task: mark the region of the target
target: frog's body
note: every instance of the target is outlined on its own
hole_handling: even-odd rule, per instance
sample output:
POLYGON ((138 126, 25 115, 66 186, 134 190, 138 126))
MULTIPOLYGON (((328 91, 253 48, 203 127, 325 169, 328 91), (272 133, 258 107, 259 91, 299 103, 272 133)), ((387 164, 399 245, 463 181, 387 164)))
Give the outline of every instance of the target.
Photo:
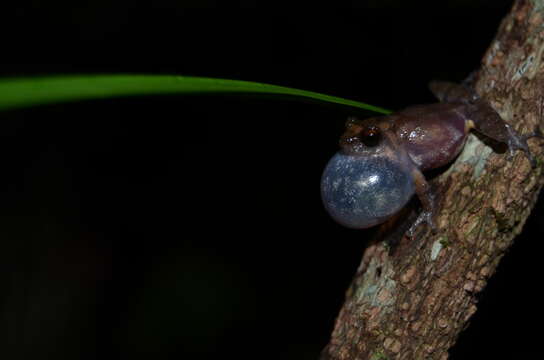
POLYGON ((346 130, 340 140, 341 151, 329 161, 322 178, 321 192, 326 209, 336 221, 350 228, 367 228, 383 222, 406 204, 414 193, 418 194, 423 206, 423 211, 410 230, 409 234, 422 222, 426 222, 433 227, 434 200, 428 184, 421 172, 443 166, 451 162, 462 150, 470 130, 474 129, 497 141, 507 143, 511 153, 519 149, 524 151, 534 165, 534 161, 528 149, 526 139, 537 134, 519 136, 485 100, 481 99, 469 87, 442 82, 433 82, 430 89, 443 103, 413 106, 391 115, 361 120, 351 118, 346 125, 346 130))
POLYGON ((461 151, 465 143, 467 131, 467 120, 463 112, 463 104, 438 103, 436 104, 415 106, 403 110, 391 119, 394 124, 395 137, 399 140, 401 146, 405 148, 415 165, 422 171, 442 166, 451 162, 461 151))

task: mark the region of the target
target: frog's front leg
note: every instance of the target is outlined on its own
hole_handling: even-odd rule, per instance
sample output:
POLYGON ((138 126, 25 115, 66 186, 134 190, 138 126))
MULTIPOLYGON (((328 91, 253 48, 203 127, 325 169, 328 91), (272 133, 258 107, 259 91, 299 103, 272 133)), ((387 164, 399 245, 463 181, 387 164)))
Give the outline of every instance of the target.
POLYGON ((459 108, 466 120, 466 131, 473 129, 490 138, 496 141, 504 143, 508 146, 509 152, 509 158, 512 158, 516 150, 520 150, 524 152, 534 168, 536 166, 536 162, 528 147, 527 140, 533 137, 544 137, 539 129, 527 134, 521 135, 514 130, 509 124, 505 122, 493 108, 489 102, 484 99, 479 97, 475 91, 467 86, 446 82, 432 81, 429 86, 434 95, 441 101, 446 102, 460 103, 465 105, 459 108))
POLYGON ((433 232, 436 232, 437 228, 433 220, 436 214, 435 195, 425 177, 419 169, 414 168, 411 173, 415 186, 415 190, 422 205, 422 210, 407 232, 408 237, 413 237, 415 231, 420 224, 427 223, 433 232))

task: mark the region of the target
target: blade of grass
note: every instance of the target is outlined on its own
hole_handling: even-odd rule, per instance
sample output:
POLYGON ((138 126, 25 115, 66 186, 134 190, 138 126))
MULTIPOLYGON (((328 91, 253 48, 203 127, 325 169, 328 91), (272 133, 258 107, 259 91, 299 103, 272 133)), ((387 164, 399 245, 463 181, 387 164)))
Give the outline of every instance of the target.
POLYGON ((115 74, 113 75, 70 75, 4 79, 0 81, 0 110, 7 110, 42 105, 82 100, 141 95, 176 94, 250 94, 281 95, 350 107, 385 114, 391 113, 388 110, 356 101, 309 91, 268 84, 246 81, 210 78, 167 75, 127 75, 115 74))

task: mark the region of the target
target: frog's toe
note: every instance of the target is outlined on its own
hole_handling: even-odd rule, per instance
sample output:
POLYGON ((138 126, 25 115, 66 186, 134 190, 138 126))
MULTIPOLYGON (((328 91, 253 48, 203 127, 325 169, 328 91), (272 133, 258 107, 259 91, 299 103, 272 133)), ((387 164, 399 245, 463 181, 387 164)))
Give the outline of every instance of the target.
POLYGON ((507 126, 508 135, 508 139, 507 143, 509 151, 508 159, 510 162, 513 158, 516 150, 520 150, 523 151, 530 162, 532 167, 535 168, 537 163, 535 158, 531 152, 527 143, 527 140, 534 137, 544 138, 544 134, 540 130, 539 128, 528 134, 520 135, 514 130, 509 126, 507 126))
POLYGON ((433 233, 433 234, 437 232, 437 227, 433 219, 433 211, 427 210, 425 210, 420 213, 418 217, 411 226, 406 233, 407 236, 411 238, 414 237, 415 231, 416 231, 418 226, 424 223, 428 225, 433 233))

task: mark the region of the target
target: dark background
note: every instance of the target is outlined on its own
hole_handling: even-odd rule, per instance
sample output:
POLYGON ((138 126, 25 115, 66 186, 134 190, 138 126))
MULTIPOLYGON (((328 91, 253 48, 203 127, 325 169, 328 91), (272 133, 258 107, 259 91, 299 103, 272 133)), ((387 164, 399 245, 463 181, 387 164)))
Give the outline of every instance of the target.
MULTIPOLYGON (((0 141, 2 172, 0 179, 1 356, 8 359, 84 359, 119 358, 188 359, 247 358, 270 359, 315 359, 326 344, 347 287, 359 263, 369 232, 345 230, 328 218, 321 205, 319 194, 320 171, 335 151, 347 112, 334 108, 279 99, 220 97, 162 96, 84 102, 0 113, 0 141)), ((354 1, 341 8, 316 9, 315 5, 265 6, 239 0, 234 7, 211 1, 155 1, 140 5, 100 0, 87 3, 70 1, 35 1, 0 7, 0 75, 7 76, 60 73, 160 73, 231 78, 266 82, 346 97, 393 109, 434 100, 425 86, 430 79, 461 80, 476 68, 502 17, 509 11, 510 1, 443 1, 438 5, 408 5, 399 1, 354 1)), ((541 203, 481 297, 478 312, 452 352, 452 359, 513 358, 536 355, 541 335, 530 327, 542 322, 539 270, 542 228, 541 203)))

